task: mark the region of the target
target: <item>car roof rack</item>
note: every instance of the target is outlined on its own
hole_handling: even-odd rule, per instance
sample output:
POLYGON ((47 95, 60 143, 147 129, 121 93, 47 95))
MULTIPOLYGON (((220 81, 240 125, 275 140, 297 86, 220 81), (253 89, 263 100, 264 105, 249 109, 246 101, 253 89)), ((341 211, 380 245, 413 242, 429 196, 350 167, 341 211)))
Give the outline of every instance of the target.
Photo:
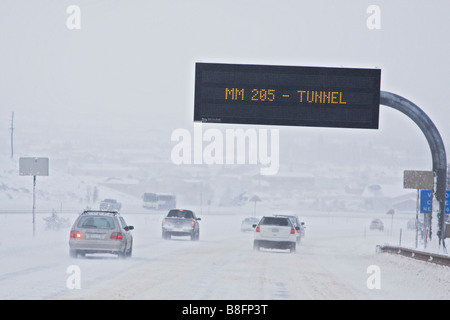
POLYGON ((119 213, 118 211, 100 210, 84 210, 81 214, 81 215, 88 214, 100 214, 98 215, 105 214, 103 215, 111 214, 115 216, 115 215, 119 215, 119 213))

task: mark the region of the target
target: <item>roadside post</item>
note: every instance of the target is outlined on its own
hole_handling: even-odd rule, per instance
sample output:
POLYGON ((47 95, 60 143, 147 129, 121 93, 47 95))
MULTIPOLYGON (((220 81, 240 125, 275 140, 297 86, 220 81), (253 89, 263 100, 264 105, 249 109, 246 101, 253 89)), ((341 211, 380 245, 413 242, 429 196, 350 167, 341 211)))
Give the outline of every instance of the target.
POLYGON ((386 214, 389 215, 391 215, 391 221, 390 236, 394 235, 393 234, 393 220, 395 212, 395 210, 393 209, 389 209, 391 210, 388 210, 386 214))
MULTIPOLYGON (((417 189, 416 221, 416 227, 415 246, 417 249, 418 245, 419 211, 424 214, 429 213, 431 219, 432 205, 432 198, 434 186, 434 171, 424 171, 404 170, 404 186, 402 186, 406 189, 417 189), (429 202, 424 198, 429 194, 429 202), (420 201, 421 203, 419 206, 419 193, 420 195, 420 201), (429 191, 424 193, 423 191, 429 191), (423 203, 427 204, 425 205, 421 204, 423 203)), ((426 230, 430 230, 426 227, 425 225, 426 230)), ((426 239, 429 237, 426 235, 426 239)), ((425 247, 426 245, 426 240, 425 241, 425 247)))
POLYGON ((37 158, 29 157, 23 158, 23 157, 19 159, 19 176, 33 176, 33 189, 32 212, 33 234, 35 238, 35 209, 36 203, 35 198, 36 176, 49 176, 49 158, 37 158))
POLYGON ((261 202, 262 201, 256 194, 251 198, 250 197, 249 201, 253 201, 254 203, 254 211, 253 215, 256 216, 256 204, 257 202, 261 202))

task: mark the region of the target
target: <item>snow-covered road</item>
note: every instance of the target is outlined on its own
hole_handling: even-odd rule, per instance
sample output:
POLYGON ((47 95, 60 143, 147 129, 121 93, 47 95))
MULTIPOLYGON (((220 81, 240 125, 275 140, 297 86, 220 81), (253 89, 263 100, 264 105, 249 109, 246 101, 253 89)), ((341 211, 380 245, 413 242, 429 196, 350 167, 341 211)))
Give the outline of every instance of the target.
POLYGON ((124 260, 105 255, 76 259, 68 257, 68 229, 56 231, 46 231, 39 215, 35 240, 31 235, 30 217, 26 215, 0 215, 0 299, 194 299, 198 300, 215 299, 259 300, 264 299, 448 299, 450 295, 450 268, 383 253, 376 253, 376 245, 397 239, 382 232, 368 230, 369 218, 318 216, 303 217, 307 227, 306 235, 295 254, 280 250, 252 251, 252 233, 240 233, 241 215, 202 215, 200 241, 194 242, 182 237, 166 241, 161 238, 160 225, 162 214, 126 214, 127 223, 135 226, 133 258, 124 260), (81 289, 68 289, 66 281, 73 273, 67 273, 69 266, 78 266, 81 289), (372 275, 370 265, 379 268, 379 288, 372 289, 366 284, 372 275))

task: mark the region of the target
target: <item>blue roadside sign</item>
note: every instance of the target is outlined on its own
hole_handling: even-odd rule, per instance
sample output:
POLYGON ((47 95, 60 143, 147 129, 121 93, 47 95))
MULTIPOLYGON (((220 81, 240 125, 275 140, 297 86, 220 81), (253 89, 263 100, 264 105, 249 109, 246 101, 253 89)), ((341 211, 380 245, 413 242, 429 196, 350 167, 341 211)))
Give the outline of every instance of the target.
POLYGON ((420 190, 420 213, 429 214, 431 213, 431 207, 432 191, 430 190, 420 190))
MULTIPOLYGON (((431 207, 432 191, 430 190, 420 190, 420 204, 419 202, 420 208, 420 213, 428 214, 431 213, 431 207)), ((445 203, 445 214, 450 214, 450 190, 446 190, 445 203)))
POLYGON ((450 191, 448 190, 446 191, 445 200, 445 211, 444 209, 445 214, 450 214, 450 191))

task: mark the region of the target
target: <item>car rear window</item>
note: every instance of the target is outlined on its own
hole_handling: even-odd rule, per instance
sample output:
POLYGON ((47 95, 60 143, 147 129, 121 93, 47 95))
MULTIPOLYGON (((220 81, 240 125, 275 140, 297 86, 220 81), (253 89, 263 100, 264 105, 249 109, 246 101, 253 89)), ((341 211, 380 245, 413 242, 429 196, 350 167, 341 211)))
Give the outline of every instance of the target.
POLYGON ((114 229, 115 227, 114 219, 112 217, 106 216, 82 216, 79 221, 77 225, 78 228, 85 228, 110 229, 114 229))
POLYGON ((267 225, 284 226, 290 226, 290 223, 288 218, 276 217, 264 217, 260 223, 260 225, 267 225))
POLYGON ((192 211, 186 210, 170 210, 167 216, 168 217, 173 217, 190 219, 194 218, 193 215, 192 211))

